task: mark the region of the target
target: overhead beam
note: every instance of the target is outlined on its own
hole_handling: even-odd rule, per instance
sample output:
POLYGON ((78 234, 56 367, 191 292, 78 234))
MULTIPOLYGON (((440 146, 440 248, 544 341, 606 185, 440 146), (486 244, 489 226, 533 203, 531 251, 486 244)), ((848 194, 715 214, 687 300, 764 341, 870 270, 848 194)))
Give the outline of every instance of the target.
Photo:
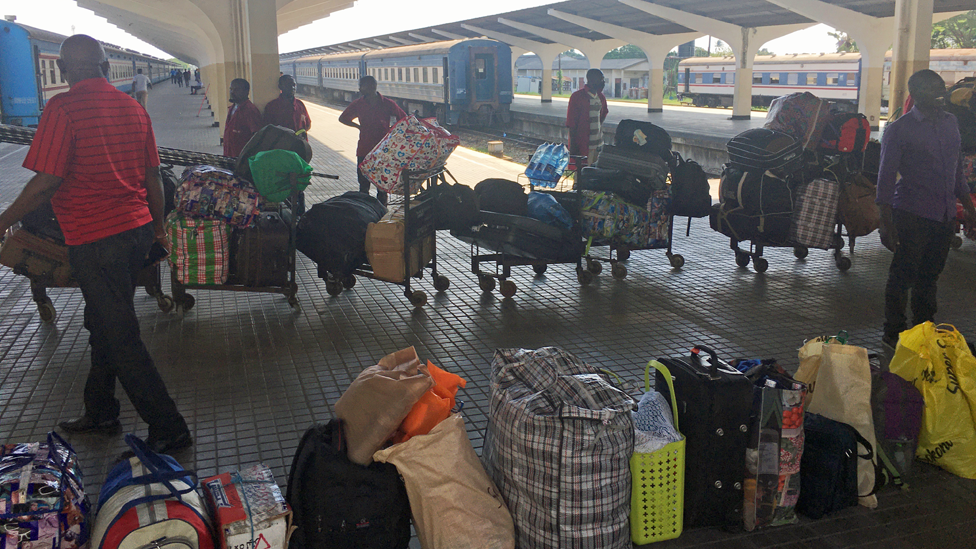
MULTIPOLYGON (((460 40, 468 38, 468 37, 446 31, 439 29, 431 29, 432 32, 453 40, 460 40)), ((461 26, 464 27, 464 25, 461 26)))
POLYGON ((372 40, 377 43, 383 46, 390 47, 394 47, 399 45, 398 43, 385 40, 377 38, 373 38, 372 40))
POLYGON ((398 43, 402 45, 412 45, 416 43, 417 42, 407 40, 394 36, 389 36, 389 39, 398 43))
POLYGON ((440 39, 430 37, 423 35, 410 32, 411 33, 407 33, 410 37, 414 38, 423 42, 430 42, 437 41, 440 39))
POLYGON ((518 22, 503 18, 498 18, 498 22, 505 25, 546 39, 555 42, 567 45, 584 53, 588 60, 591 68, 600 68, 603 57, 611 50, 627 44, 619 39, 610 39, 592 40, 565 33, 551 30, 536 26, 518 22))

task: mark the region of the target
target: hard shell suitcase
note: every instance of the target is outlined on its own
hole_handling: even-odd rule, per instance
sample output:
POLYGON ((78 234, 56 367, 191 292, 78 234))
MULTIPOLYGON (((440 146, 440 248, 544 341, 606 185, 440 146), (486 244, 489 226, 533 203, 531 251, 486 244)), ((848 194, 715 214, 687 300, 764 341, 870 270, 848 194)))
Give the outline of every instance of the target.
POLYGON ((733 166, 742 170, 763 172, 767 170, 774 170, 786 174, 793 173, 803 166, 803 150, 800 142, 788 134, 778 131, 762 128, 754 128, 741 133, 732 138, 727 145, 730 162, 733 166))
POLYGON ((625 119, 618 123, 615 135, 614 146, 623 149, 632 149, 657 156, 666 162, 672 162, 671 152, 672 141, 670 136, 666 130, 649 122, 629 119, 625 119))
POLYGON ((236 283, 249 287, 283 286, 287 283, 291 265, 291 259, 289 253, 290 228, 279 212, 262 212, 247 229, 235 229, 231 239, 232 279, 236 283))
MULTIPOLYGON (((688 357, 666 358, 660 360, 672 373, 678 413, 678 423, 687 440, 685 478, 685 526, 735 526, 742 523, 743 487, 745 472, 745 455, 749 437, 748 431, 753 400, 752 382, 744 375, 718 358, 713 350, 697 345, 688 357)), ((656 375, 655 387, 667 386, 659 370, 656 375)))

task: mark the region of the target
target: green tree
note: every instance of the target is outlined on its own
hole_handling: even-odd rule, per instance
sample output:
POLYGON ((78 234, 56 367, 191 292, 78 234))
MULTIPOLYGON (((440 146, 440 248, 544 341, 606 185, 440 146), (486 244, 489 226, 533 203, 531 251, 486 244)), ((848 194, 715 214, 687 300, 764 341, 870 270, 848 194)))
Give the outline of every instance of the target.
POLYGON ((757 52, 757 55, 770 56, 775 54, 766 48, 764 47, 757 52))
POLYGON ((961 48, 976 48, 976 9, 946 20, 933 24, 931 47, 938 49, 961 48))
POLYGON ((849 37, 847 33, 839 31, 835 32, 828 32, 827 34, 837 40, 836 48, 838 53, 843 52, 858 52, 859 50, 855 41, 849 37))
POLYGON ((646 57, 643 51, 637 46, 630 44, 628 44, 610 51, 603 59, 645 59, 646 57))

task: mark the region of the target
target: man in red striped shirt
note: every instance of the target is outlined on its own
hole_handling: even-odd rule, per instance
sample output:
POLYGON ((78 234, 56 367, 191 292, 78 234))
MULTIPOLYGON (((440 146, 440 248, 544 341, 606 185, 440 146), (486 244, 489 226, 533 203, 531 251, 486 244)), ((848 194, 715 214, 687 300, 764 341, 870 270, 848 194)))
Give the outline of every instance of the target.
POLYGON ((71 89, 52 98, 45 107, 38 129, 23 166, 37 172, 12 205, 0 215, 0 234, 44 202, 50 199, 68 246, 69 264, 85 298, 84 324, 90 333, 91 365, 84 392, 85 414, 78 419, 58 424, 69 433, 99 432, 112 433, 120 431, 120 404, 114 395, 117 378, 141 417, 149 424, 149 446, 162 454, 187 447, 192 443, 187 425, 170 397, 141 337, 134 306, 135 274, 142 268, 154 240, 170 250, 163 222, 164 199, 159 176, 159 159, 150 119, 140 104, 111 85, 105 78, 110 65, 100 44, 89 36, 75 35, 63 41, 58 64, 71 89))

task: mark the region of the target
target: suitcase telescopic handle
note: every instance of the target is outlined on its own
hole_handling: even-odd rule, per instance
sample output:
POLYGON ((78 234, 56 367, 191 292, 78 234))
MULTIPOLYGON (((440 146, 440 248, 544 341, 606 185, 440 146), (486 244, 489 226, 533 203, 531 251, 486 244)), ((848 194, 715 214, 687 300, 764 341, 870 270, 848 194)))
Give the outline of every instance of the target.
POLYGON ((719 377, 718 368, 719 361, 716 352, 710 348, 702 345, 696 345, 691 351, 692 359, 700 361, 700 353, 704 352, 709 355, 710 361, 709 376, 713 378, 719 377))

